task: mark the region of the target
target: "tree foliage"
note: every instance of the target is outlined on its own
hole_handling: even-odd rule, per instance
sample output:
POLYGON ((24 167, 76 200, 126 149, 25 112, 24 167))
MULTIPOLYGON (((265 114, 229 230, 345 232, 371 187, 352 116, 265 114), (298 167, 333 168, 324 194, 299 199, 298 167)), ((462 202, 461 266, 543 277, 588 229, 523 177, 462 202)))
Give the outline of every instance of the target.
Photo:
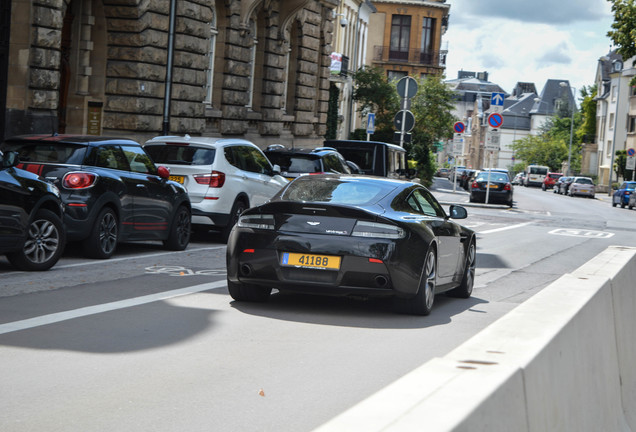
POLYGON ((596 120, 597 102, 594 100, 597 95, 597 85, 595 84, 592 86, 583 86, 580 92, 582 98, 581 105, 582 122, 576 131, 576 135, 578 142, 592 142, 596 135, 596 120))
MULTIPOLYGON (((412 132, 412 142, 405 145, 409 157, 417 162, 417 167, 420 178, 425 185, 430 183, 436 170, 436 166, 432 152, 433 144, 439 140, 452 136, 452 125, 455 119, 452 114, 454 93, 444 83, 441 76, 433 76, 418 80, 418 93, 412 98, 410 108, 415 118, 415 126, 412 132)), ((363 116, 372 111, 376 113, 374 140, 392 142, 395 130, 393 119, 400 109, 400 99, 397 93, 396 86, 397 81, 389 82, 382 69, 366 66, 356 72, 353 97, 360 105, 359 110, 363 116)))
MULTIPOLYGON (((614 21, 612 25, 612 30, 608 32, 608 36, 618 48, 617 52, 626 60, 636 56, 636 9, 635 0, 608 0, 612 5, 611 9, 614 15, 614 21)), ((631 85, 636 85, 636 76, 631 80, 631 85)))

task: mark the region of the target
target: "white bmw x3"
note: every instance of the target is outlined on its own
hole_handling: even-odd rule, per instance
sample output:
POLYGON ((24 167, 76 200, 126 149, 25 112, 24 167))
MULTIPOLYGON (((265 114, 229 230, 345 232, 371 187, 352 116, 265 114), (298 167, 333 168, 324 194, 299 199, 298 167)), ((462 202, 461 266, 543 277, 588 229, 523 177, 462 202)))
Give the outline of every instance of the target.
POLYGON ((281 189, 288 181, 280 175, 280 168, 272 165, 260 149, 250 141, 232 138, 194 137, 186 136, 162 136, 153 138, 144 144, 144 148, 156 163, 168 167, 170 171, 170 179, 184 185, 187 189, 192 208, 192 225, 194 229, 215 229, 220 231, 223 239, 227 239, 239 216, 245 209, 265 203, 281 189))

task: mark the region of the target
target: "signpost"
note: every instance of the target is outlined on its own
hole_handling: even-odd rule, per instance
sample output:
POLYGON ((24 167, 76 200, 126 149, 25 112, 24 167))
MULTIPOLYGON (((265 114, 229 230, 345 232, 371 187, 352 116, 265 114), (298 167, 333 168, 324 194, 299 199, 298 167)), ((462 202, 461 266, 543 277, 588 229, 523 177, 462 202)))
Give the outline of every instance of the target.
POLYGON ((413 129, 415 122, 412 112, 408 110, 409 103, 409 99, 416 95, 418 88, 417 81, 413 78, 409 76, 405 76, 398 81, 396 87, 398 94, 402 99, 402 109, 396 115, 394 119, 394 124, 399 134, 399 143, 402 148, 405 142, 410 142, 410 136, 409 132, 413 129))
POLYGON ((505 98, 505 94, 503 93, 499 93, 493 92, 491 95, 491 106, 490 111, 494 113, 499 113, 503 111, 504 102, 505 98))
POLYGON ((456 133, 460 133, 458 134, 464 133, 465 129, 465 125, 463 122, 459 121, 458 121, 454 123, 453 128, 455 132, 456 133))
POLYGON ((367 135, 367 141, 370 141, 370 135, 374 133, 375 129, 375 113, 368 113, 367 118, 367 125, 366 129, 367 135))
POLYGON ((488 117, 488 123, 490 127, 494 128, 498 128, 502 126, 503 122, 503 117, 500 113, 494 112, 496 113, 491 113, 488 117))

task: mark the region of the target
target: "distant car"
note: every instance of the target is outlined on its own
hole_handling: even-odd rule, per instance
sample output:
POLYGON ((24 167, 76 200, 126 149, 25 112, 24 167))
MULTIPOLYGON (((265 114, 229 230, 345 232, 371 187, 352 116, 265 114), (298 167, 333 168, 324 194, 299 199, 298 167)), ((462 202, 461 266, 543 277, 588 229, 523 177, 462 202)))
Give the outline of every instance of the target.
POLYGON ((486 202, 486 197, 488 194, 488 203, 493 203, 498 202, 503 203, 511 207, 513 206, 513 187, 507 174, 500 172, 481 171, 472 182, 470 186, 470 202, 486 202))
POLYGON ((574 196, 586 196, 590 198, 595 198, 595 186, 592 179, 588 177, 574 177, 568 189, 568 195, 573 197, 574 196))
POLYGON ((517 173, 513 179, 512 182, 513 185, 523 185, 525 177, 525 175, 522 171, 521 173, 517 173))
POLYGON ((260 149, 250 141, 232 138, 192 137, 187 136, 158 136, 146 142, 144 148, 156 163, 164 165, 170 169, 170 178, 180 184, 186 186, 192 206, 192 228, 199 231, 218 230, 225 241, 241 213, 246 209, 264 203, 283 187, 288 181, 280 175, 279 168, 272 165, 260 149))
POLYGON ((392 178, 404 178, 409 179, 415 177, 418 172, 414 169, 409 169, 407 164, 406 155, 406 150, 402 147, 398 145, 376 141, 346 140, 325 140, 323 146, 334 148, 349 162, 353 162, 362 170, 364 174, 369 175, 392 178))
POLYGON ((562 194, 564 195, 568 193, 568 189, 574 177, 568 176, 563 176, 556 180, 554 187, 553 185, 553 192, 555 193, 562 194))
POLYGON ((66 232, 62 221, 63 209, 59 189, 33 173, 16 168, 19 162, 17 153, 13 152, 0 153, 0 254, 5 254, 10 263, 20 270, 35 271, 48 270, 57 263, 64 249, 66 238, 66 232))
POLYGON ((627 181, 622 183, 618 189, 614 191, 612 200, 612 204, 615 208, 618 205, 620 205, 622 209, 629 205, 630 197, 635 194, 636 186, 636 182, 631 181, 627 181))
POLYGON ((436 175, 436 176, 444 178, 448 178, 449 174, 449 170, 446 168, 441 168, 437 170, 436 175))
POLYGON ((459 185, 463 188, 469 191, 470 185, 469 181, 473 178, 473 177, 477 171, 478 170, 470 169, 465 169, 461 175, 461 176, 459 180, 459 185))
POLYGON ((37 174, 52 182, 58 187, 65 208, 64 219, 69 241, 81 241, 86 255, 93 258, 109 259, 114 253, 118 242, 159 240, 170 250, 184 250, 189 243, 191 215, 190 204, 186 190, 182 185, 169 180, 168 168, 156 166, 140 144, 132 140, 112 137, 69 135, 26 135, 7 139, 2 145, 2 150, 19 152, 20 167, 37 174))
POLYGON ((398 312, 426 315, 430 313, 436 293, 446 292, 455 297, 468 298, 472 292, 475 274, 476 242, 475 232, 451 220, 465 218, 468 214, 462 206, 451 205, 449 216, 429 191, 418 183, 368 176, 330 175, 301 176, 289 184, 268 203, 245 211, 229 237, 227 249, 227 276, 229 293, 235 301, 265 302, 273 289, 323 295, 366 297, 375 296, 392 298, 398 312))
POLYGON ((328 147, 321 147, 313 149, 290 149, 280 145, 272 145, 267 148, 264 153, 269 160, 274 164, 280 166, 281 174, 289 180, 292 180, 302 175, 313 174, 311 175, 328 173, 333 174, 351 174, 352 170, 345 159, 336 149, 328 147))
POLYGON ((541 186, 542 190, 545 191, 549 189, 553 189, 554 186, 556 182, 559 178, 563 176, 563 175, 564 174, 560 173, 549 172, 546 176, 541 186))

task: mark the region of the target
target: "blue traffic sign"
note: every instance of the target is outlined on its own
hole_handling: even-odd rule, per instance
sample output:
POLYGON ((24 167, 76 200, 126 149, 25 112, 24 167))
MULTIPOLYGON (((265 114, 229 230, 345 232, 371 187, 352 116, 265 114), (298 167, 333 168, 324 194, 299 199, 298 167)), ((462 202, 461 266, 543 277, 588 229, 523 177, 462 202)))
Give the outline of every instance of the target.
POLYGON ((367 133, 369 134, 373 134, 375 130, 375 113, 368 113, 367 120, 367 133))
POLYGON ((497 93, 493 92, 491 95, 491 106, 502 106, 504 105, 505 95, 504 93, 497 93))
POLYGON ((636 150, 633 148, 631 148, 627 150, 627 155, 630 156, 635 156, 636 154, 636 150))
POLYGON ((491 113, 488 117, 488 124, 493 128, 499 128, 503 123, 503 117, 501 114, 497 113, 491 113))
POLYGON ((459 121, 454 123, 453 128, 456 133, 463 133, 465 129, 465 125, 463 122, 459 121))

